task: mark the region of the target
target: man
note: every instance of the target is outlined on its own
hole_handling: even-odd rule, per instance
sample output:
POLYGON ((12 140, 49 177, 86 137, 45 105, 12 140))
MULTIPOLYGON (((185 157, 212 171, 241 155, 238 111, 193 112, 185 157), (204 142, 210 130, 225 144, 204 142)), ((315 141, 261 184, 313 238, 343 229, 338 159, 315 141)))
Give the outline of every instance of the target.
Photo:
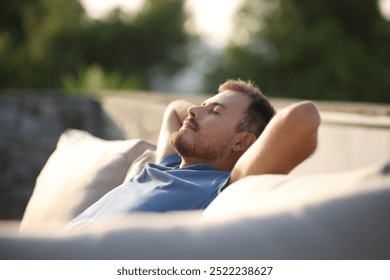
POLYGON ((317 140, 317 132, 320 121, 318 109, 312 102, 302 102, 291 105, 276 114, 272 106, 259 89, 250 83, 239 80, 229 80, 219 87, 219 93, 203 102, 200 107, 183 100, 174 101, 168 106, 163 119, 156 152, 156 164, 148 163, 140 174, 110 192, 75 219, 72 224, 98 217, 117 215, 135 211, 152 211, 161 212, 177 210, 205 209, 223 189, 245 176, 263 174, 286 174, 315 151, 317 140))

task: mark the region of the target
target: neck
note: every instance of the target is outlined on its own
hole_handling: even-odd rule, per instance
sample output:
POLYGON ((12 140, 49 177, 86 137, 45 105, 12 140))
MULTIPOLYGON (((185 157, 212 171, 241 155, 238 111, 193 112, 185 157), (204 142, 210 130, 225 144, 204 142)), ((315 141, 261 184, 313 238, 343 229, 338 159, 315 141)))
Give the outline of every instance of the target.
POLYGON ((181 155, 182 161, 180 167, 181 168, 183 168, 191 165, 203 163, 208 163, 212 165, 214 169, 222 171, 228 171, 230 172, 233 168, 238 158, 233 157, 223 158, 217 159, 213 161, 207 161, 203 159, 183 157, 181 155))

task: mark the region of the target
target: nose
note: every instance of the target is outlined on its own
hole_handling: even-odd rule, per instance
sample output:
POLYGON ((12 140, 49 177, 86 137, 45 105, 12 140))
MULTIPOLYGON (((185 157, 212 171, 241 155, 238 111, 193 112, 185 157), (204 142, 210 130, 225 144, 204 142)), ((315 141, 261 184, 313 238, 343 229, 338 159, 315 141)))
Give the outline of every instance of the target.
POLYGON ((197 106, 191 106, 190 108, 189 106, 187 113, 188 111, 188 114, 190 117, 195 119, 199 117, 199 108, 201 107, 197 106))

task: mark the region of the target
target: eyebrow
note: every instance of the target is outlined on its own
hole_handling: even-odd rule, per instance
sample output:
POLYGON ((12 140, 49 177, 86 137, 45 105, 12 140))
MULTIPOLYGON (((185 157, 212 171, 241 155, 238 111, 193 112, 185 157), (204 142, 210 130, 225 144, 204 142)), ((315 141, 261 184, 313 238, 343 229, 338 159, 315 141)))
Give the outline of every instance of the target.
POLYGON ((208 103, 206 102, 202 102, 201 106, 202 105, 209 105, 209 104, 222 107, 224 109, 226 109, 225 105, 222 104, 218 102, 212 102, 208 103))

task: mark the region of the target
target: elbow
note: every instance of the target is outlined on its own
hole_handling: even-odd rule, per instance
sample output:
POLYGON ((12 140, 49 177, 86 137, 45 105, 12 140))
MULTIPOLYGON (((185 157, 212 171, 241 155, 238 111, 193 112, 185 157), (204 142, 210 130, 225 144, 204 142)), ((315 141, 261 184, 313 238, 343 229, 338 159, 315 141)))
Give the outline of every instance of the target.
POLYGON ((311 131, 313 130, 317 131, 320 125, 321 121, 319 110, 317 106, 314 102, 310 101, 301 101, 303 102, 296 103, 287 108, 287 119, 292 123, 291 125, 295 127, 299 127, 307 131, 311 131))
POLYGON ((285 116, 290 128, 293 128, 294 132, 301 136, 301 140, 305 141, 306 145, 306 156, 308 156, 316 151, 318 140, 318 130, 321 123, 321 119, 320 114, 318 107, 314 102, 310 101, 303 101, 301 102, 295 103, 287 108, 286 116, 285 116))
POLYGON ((320 114, 318 107, 314 102, 310 101, 304 101, 299 104, 300 109, 299 116, 298 120, 300 121, 301 125, 304 130, 304 135, 306 132, 307 141, 307 145, 308 153, 311 154, 316 150, 318 141, 318 130, 321 123, 321 119, 320 114))
POLYGON ((307 127, 312 129, 317 130, 320 125, 321 121, 321 119, 318 107, 314 102, 310 101, 304 101, 298 104, 300 112, 300 118, 307 127))

